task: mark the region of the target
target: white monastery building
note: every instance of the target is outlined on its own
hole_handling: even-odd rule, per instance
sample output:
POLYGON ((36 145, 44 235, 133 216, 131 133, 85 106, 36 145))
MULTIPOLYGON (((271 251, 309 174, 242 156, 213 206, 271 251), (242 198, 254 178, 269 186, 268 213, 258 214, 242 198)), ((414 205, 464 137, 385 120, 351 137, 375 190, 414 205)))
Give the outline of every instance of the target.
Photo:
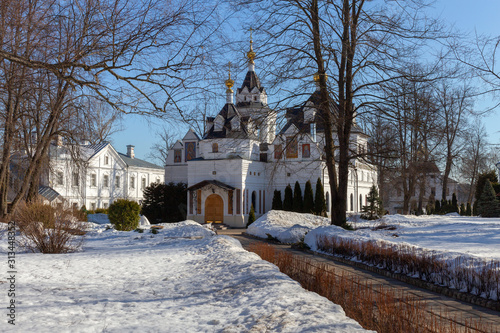
MULTIPOLYGON (((286 111, 286 125, 277 132, 276 125, 276 112, 269 108, 267 100, 268 96, 255 71, 254 60, 255 56, 251 40, 247 73, 234 101, 232 88, 234 83, 230 75, 226 83, 227 101, 216 117, 206 117, 206 131, 201 139, 193 130, 189 130, 182 140, 177 141, 168 154, 165 170, 165 182, 184 182, 188 183, 187 217, 200 223, 209 222, 222 223, 236 227, 245 227, 252 204, 257 218, 271 209, 274 190, 280 190, 284 199, 284 188, 289 184, 293 187, 296 181, 300 183, 303 193, 306 181, 310 181, 314 190, 318 177, 324 185, 328 214, 331 210, 329 180, 323 152, 325 134, 319 118, 317 103, 319 92, 313 92, 304 103, 286 111)), ((359 160, 353 160, 348 191, 348 211, 359 212, 361 206, 367 204, 366 200, 370 187, 376 182, 377 174, 374 167, 359 160)), ((351 136, 352 149, 366 151, 368 136, 362 132, 358 126, 354 124, 351 136)))
POLYGON ((99 208, 107 208, 115 199, 124 198, 142 203, 143 197, 143 190, 153 182, 162 183, 164 179, 164 168, 148 162, 135 158, 134 145, 128 145, 126 154, 118 153, 109 142, 98 144, 84 144, 77 146, 68 147, 59 142, 51 145, 50 154, 50 171, 42 180, 40 194, 51 201, 58 197, 60 202, 77 209, 81 208, 84 204, 87 209, 92 210, 99 208), (80 155, 75 158, 74 154, 80 155))

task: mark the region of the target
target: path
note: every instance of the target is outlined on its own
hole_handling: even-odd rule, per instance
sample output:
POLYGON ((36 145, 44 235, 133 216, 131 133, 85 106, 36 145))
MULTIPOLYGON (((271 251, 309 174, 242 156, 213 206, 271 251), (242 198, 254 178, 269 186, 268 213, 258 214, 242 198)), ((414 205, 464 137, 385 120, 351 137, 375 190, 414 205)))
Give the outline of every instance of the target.
POLYGON ((358 276, 362 282, 367 282, 376 287, 381 285, 385 288, 390 288, 405 292, 409 295, 413 295, 426 302, 429 309, 433 312, 448 318, 455 318, 458 324, 463 325, 466 320, 482 318, 482 323, 487 325, 495 331, 500 332, 500 312, 492 310, 453 299, 446 296, 407 284, 403 282, 339 262, 332 259, 318 256, 293 249, 289 245, 275 244, 270 243, 264 240, 259 240, 243 235, 244 229, 228 229, 218 231, 218 235, 227 235, 237 239, 241 242, 242 246, 246 249, 252 244, 261 242, 269 244, 279 250, 288 251, 296 255, 302 256, 319 264, 325 264, 331 266, 337 271, 358 276))

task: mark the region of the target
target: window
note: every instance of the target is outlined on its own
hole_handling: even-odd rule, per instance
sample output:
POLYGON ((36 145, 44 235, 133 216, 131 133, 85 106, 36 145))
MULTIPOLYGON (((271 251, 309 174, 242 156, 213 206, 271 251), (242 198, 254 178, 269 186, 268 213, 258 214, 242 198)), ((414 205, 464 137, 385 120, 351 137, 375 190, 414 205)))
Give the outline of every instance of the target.
POLYGON ((74 211, 78 209, 78 203, 72 203, 72 208, 74 211))
POLYGON ((360 207, 359 208, 361 212, 362 209, 362 196, 360 193, 359 198, 359 203, 360 207))
POLYGON ((63 185, 64 181, 63 183, 64 176, 62 171, 57 171, 56 176, 56 184, 59 185, 63 185))
POLYGON ((104 164, 107 165, 109 164, 109 156, 106 155, 104 158, 104 164))
POLYGON ((350 195, 350 211, 354 211, 353 196, 352 192, 350 195))
POLYGON ((94 174, 91 174, 90 184, 92 187, 96 187, 97 181, 97 179, 96 174, 92 173, 94 174))
POLYGON ((185 160, 186 162, 196 158, 196 142, 186 142, 185 145, 185 160))
POLYGON ((96 203, 95 202, 91 202, 90 206, 91 208, 91 210, 95 211, 96 209, 96 203))
POLYGON ((130 178, 130 187, 131 189, 135 189, 135 178, 136 177, 132 176, 130 178))
POLYGON ((75 173, 73 173, 72 181, 72 185, 75 186, 79 186, 79 175, 76 171, 75 173))
POLYGON ((218 147, 218 143, 212 143, 212 153, 217 153, 219 152, 218 147))
POLYGON ((146 178, 142 178, 141 181, 141 188, 143 191, 146 187, 146 178))
POLYGON ((120 188, 120 176, 115 176, 115 186, 116 188, 120 188))
POLYGON ((326 208, 327 212, 330 212, 330 201, 329 192, 326 192, 326 208))
POLYGON ((106 202, 104 203, 103 204, 103 208, 106 209, 108 208, 108 203, 106 202))
POLYGON ((108 188, 109 186, 109 175, 103 175, 103 186, 104 188, 108 188))
POLYGON ((161 183, 161 179, 159 178, 160 177, 156 178, 156 183, 160 184, 161 183))

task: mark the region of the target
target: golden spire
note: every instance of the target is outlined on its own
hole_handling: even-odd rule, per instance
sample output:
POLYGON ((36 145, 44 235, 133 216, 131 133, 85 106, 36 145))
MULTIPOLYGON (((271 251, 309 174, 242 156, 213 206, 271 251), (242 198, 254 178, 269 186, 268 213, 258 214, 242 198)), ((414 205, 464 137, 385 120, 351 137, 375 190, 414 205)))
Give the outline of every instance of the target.
POLYGON ((251 28, 249 29, 250 33, 250 50, 247 54, 249 61, 252 65, 256 56, 256 54, 253 50, 253 42, 252 33, 254 29, 251 28))
MULTIPOLYGON (((319 73, 315 73, 317 74, 313 74, 315 75, 313 76, 314 82, 319 83, 320 77, 319 73)), ((323 74, 325 75, 325 80, 329 79, 328 78, 328 75, 327 74, 323 74)))
POLYGON ((228 78, 225 82, 226 87, 232 92, 232 88, 234 84, 234 80, 231 79, 231 62, 229 62, 228 65, 228 78))

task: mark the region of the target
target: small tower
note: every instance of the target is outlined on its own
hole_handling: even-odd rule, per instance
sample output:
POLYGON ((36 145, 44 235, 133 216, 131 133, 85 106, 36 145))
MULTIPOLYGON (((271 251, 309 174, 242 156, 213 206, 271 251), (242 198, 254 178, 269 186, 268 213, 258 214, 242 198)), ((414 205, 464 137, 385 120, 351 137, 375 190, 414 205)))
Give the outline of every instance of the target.
POLYGON ((233 104, 233 92, 232 88, 234 85, 234 80, 231 79, 231 63, 229 63, 228 66, 229 66, 228 73, 228 78, 225 82, 226 88, 227 86, 226 95, 226 103, 229 104, 233 104))

